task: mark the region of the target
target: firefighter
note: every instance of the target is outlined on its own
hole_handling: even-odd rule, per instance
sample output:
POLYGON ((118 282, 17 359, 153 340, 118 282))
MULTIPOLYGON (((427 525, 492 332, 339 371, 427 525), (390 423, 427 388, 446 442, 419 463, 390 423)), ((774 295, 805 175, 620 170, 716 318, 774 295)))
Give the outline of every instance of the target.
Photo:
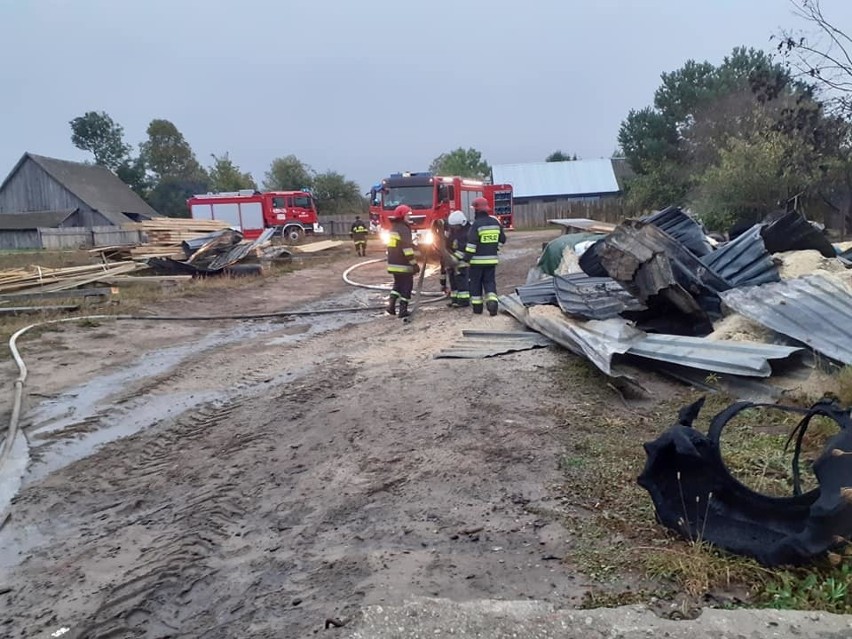
POLYGON ((496 316, 498 309, 498 297, 496 291, 496 267, 498 263, 499 245, 506 242, 505 232, 499 220, 490 215, 490 207, 485 197, 478 197, 473 200, 472 207, 475 217, 469 229, 464 260, 470 263, 469 279, 472 309, 475 314, 483 314, 483 301, 491 316, 496 316))
POLYGON ((392 274, 394 281, 393 288, 390 294, 387 311, 391 315, 397 315, 396 305, 399 300, 399 318, 409 317, 408 305, 410 301, 413 289, 414 275, 419 273, 420 269, 414 249, 410 220, 411 208, 406 205, 398 205, 389 217, 392 223, 387 244, 387 271, 392 274))
POLYGON ((447 241, 447 248, 451 254, 458 262, 450 267, 450 307, 466 307, 470 305, 470 294, 468 284, 468 264, 464 261, 465 251, 469 229, 468 221, 464 213, 458 209, 450 213, 447 220, 449 228, 449 235, 447 241))
POLYGON ((452 265, 448 259, 446 253, 448 246, 448 230, 443 220, 437 220, 433 222, 431 229, 432 235, 432 244, 431 248, 438 257, 440 264, 440 277, 439 282, 442 294, 446 296, 450 296, 450 290, 447 286, 447 277, 452 265))
POLYGON ((366 249, 369 230, 365 224, 361 220, 360 215, 356 215, 355 221, 352 226, 350 232, 350 236, 354 243, 357 256, 366 256, 366 249))

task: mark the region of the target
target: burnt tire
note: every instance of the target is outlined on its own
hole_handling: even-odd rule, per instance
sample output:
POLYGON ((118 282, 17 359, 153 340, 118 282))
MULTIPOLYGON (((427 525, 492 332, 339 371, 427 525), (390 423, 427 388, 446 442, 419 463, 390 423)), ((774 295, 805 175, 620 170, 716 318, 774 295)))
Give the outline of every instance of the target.
POLYGON ((260 276, 264 273, 261 264, 238 264, 227 267, 224 271, 224 274, 230 277, 251 277, 260 276))

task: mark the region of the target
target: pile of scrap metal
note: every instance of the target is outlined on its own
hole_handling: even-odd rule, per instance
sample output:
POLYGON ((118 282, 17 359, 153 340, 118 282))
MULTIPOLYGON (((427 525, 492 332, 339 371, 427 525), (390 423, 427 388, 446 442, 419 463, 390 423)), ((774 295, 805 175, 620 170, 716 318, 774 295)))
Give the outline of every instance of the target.
POLYGON ((852 537, 852 424, 849 411, 830 401, 819 402, 809 409, 770 405, 764 409, 801 414, 802 418, 787 442, 795 441, 792 463, 793 496, 775 497, 753 491, 735 478, 724 463, 719 440, 726 425, 742 411, 759 406, 746 401, 733 404, 713 418, 706 436, 692 426, 704 403, 703 399, 680 410, 677 422, 656 440, 645 445, 647 463, 638 481, 650 494, 660 523, 691 541, 706 541, 731 552, 752 557, 766 566, 801 565, 846 547, 852 537), (819 486, 802 494, 799 461, 803 457, 802 444, 812 419, 818 416, 829 419, 840 427, 840 432, 828 440, 820 456, 813 461, 812 468, 819 486))
POLYGON ((245 240, 240 232, 232 229, 226 229, 200 237, 182 242, 181 247, 187 257, 183 261, 164 257, 155 257, 147 260, 148 266, 158 274, 167 275, 191 275, 197 277, 204 277, 220 275, 254 275, 262 273, 262 261, 278 261, 291 259, 292 254, 287 248, 271 245, 271 241, 276 229, 268 228, 263 231, 259 237, 253 240, 245 240))
POLYGON ((607 375, 634 379, 639 369, 653 368, 700 387, 711 372, 723 386, 741 386, 750 378, 766 378, 786 363, 800 363, 809 349, 839 364, 852 364, 852 271, 820 229, 796 212, 776 214, 726 243, 707 236, 699 224, 679 208, 669 208, 644 218, 625 221, 607 232, 576 220, 566 221, 566 234, 548 244, 524 286, 500 300, 503 308, 527 326, 576 353, 586 357, 607 375), (733 340, 711 335, 720 320, 735 313, 768 329, 771 339, 733 340), (799 273, 791 265, 801 265, 800 256, 814 256, 828 267, 816 272, 799 273))

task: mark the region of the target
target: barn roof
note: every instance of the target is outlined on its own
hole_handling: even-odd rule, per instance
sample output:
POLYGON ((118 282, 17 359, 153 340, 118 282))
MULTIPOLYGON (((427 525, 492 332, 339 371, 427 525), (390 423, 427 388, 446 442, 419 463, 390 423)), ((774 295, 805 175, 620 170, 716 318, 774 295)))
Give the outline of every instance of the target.
POLYGON ((617 181, 611 159, 593 159, 558 162, 542 162, 519 164, 494 165, 492 169, 492 180, 494 184, 512 184, 514 197, 518 198, 544 196, 578 196, 617 193, 621 190, 617 181))
POLYGON ((159 217, 156 211, 107 168, 99 165, 79 163, 42 156, 26 152, 1 185, 1 191, 27 159, 31 160, 84 203, 116 225, 125 224, 133 220, 122 214, 127 213, 140 214, 147 217, 159 217))

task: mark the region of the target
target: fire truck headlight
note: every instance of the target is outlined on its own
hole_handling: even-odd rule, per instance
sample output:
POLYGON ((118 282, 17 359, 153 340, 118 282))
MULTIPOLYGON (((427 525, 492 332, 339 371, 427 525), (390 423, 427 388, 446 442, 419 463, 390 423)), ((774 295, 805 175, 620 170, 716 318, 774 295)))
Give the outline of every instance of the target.
POLYGON ((432 232, 427 230, 421 236, 419 243, 425 245, 432 245, 434 241, 434 236, 432 232))
POLYGON ((379 237, 381 242, 386 246, 388 245, 390 237, 389 231, 383 229, 379 233, 379 237))

